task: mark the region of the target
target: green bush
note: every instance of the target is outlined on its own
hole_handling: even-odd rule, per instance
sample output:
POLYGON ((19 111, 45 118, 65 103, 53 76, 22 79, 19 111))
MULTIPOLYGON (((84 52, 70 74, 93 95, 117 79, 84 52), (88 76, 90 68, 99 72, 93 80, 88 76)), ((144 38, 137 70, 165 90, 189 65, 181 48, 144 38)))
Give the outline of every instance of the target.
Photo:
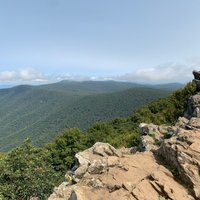
POLYGON ((52 189, 54 185, 54 180, 56 179, 53 168, 50 166, 46 160, 46 153, 32 146, 29 140, 26 140, 21 146, 13 150, 6 155, 4 159, 0 160, 0 197, 3 199, 9 199, 14 200, 19 199, 29 199, 32 197, 38 197, 41 199, 46 199, 48 195, 52 192, 52 189))
POLYGON ((55 140, 45 146, 44 149, 48 150, 49 156, 49 161, 51 165, 57 173, 63 174, 64 173, 73 166, 75 162, 74 157, 76 153, 86 149, 86 135, 78 129, 72 128, 74 129, 65 129, 62 134, 56 137, 55 140))

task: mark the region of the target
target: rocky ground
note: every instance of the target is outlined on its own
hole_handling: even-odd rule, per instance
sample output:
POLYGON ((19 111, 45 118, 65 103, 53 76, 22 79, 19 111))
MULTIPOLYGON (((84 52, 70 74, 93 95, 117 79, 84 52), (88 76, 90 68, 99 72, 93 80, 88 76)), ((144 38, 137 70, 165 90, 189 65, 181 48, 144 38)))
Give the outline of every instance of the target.
POLYGON ((74 200, 71 194, 75 193, 76 199, 81 200, 103 200, 107 199, 116 200, 116 199, 123 200, 168 200, 185 200, 200 199, 200 178, 199 174, 200 152, 200 130, 188 130, 180 129, 177 135, 163 141, 162 145, 157 150, 153 149, 148 151, 132 153, 133 149, 123 149, 117 150, 109 144, 101 143, 97 143, 89 149, 79 153, 76 156, 80 164, 79 168, 74 173, 73 178, 77 183, 71 185, 65 182, 55 189, 55 191, 49 198, 49 200, 63 200, 67 199, 74 200))
POLYGON ((49 198, 49 200, 189 200, 200 199, 200 113, 200 80, 196 80, 198 93, 189 99, 188 109, 184 117, 179 118, 175 126, 157 126, 153 124, 140 124, 141 136, 141 143, 137 152, 134 148, 128 149, 124 148, 118 150, 106 143, 97 143, 91 148, 77 154, 78 167, 67 173, 66 178, 67 180, 60 185, 49 198))

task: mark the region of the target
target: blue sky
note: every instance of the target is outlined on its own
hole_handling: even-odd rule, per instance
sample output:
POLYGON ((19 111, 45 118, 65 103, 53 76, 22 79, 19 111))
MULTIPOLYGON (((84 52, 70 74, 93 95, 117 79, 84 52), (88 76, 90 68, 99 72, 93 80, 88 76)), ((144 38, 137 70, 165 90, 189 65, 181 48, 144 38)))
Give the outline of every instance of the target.
POLYGON ((190 72, 194 69, 199 69, 200 61, 200 0, 194 0, 124 0, 21 0, 0 0, 0 84, 19 83, 39 83, 64 79, 86 80, 87 79, 109 79, 148 82, 153 83, 160 82, 184 82, 189 81, 192 77, 190 72))

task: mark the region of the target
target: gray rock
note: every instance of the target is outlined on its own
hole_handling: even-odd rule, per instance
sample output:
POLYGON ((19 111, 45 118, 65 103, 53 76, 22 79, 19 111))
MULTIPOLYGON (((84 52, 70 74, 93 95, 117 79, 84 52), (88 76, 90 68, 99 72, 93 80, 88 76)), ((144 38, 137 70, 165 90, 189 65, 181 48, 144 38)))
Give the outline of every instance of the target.
POLYGON ((155 141, 154 138, 150 137, 152 136, 146 135, 141 137, 141 141, 139 145, 139 150, 142 151, 150 151, 154 149, 155 149, 159 148, 155 145, 155 141))
POLYGON ((77 196, 75 192, 76 191, 72 191, 70 196, 68 200, 77 200, 77 196))
POLYGON ((140 123, 139 128, 141 135, 148 135, 149 131, 148 126, 148 124, 144 123, 140 123))
POLYGON ((74 174, 76 178, 81 179, 87 171, 88 169, 88 165, 84 165, 86 164, 82 165, 76 170, 74 174))
POLYGON ((116 156, 120 157, 122 156, 120 152, 121 151, 116 150, 114 147, 107 143, 98 142, 94 144, 93 147, 93 153, 104 157, 111 156, 116 156))
POLYGON ((80 179, 84 178, 86 174, 101 174, 107 171, 108 165, 108 157, 112 157, 114 156, 118 158, 122 156, 122 152, 120 150, 116 150, 114 147, 107 143, 97 142, 90 148, 82 152, 77 153, 75 156, 79 164, 79 166, 75 171, 73 175, 73 180, 74 182, 78 182, 81 180, 80 179))
POLYGON ((108 166, 107 165, 107 160, 101 159, 99 160, 94 160, 90 166, 88 168, 88 172, 91 174, 101 174, 107 171, 108 166))
POLYGON ((159 134, 158 126, 153 124, 150 124, 142 123, 139 125, 140 133, 143 135, 154 135, 159 134))
MULTIPOLYGON (((179 174, 179 178, 186 184, 188 185, 188 188, 190 188, 192 193, 196 196, 196 199, 200 199, 200 187, 199 183, 200 177, 199 171, 200 155, 200 132, 197 128, 197 130, 182 130, 182 131, 178 133, 178 135, 166 140, 162 143, 161 147, 158 151, 159 154, 165 159, 167 163, 170 163, 170 165, 174 171, 174 172, 179 174)), ((200 124, 200 119, 198 118, 192 118, 193 124, 198 124, 194 126, 199 126, 200 124)))
POLYGON ((79 166, 82 165, 89 165, 90 163, 90 158, 88 154, 87 155, 86 151, 82 151, 84 152, 80 152, 75 155, 75 158, 78 160, 79 166))
POLYGON ((104 186, 104 185, 101 180, 100 180, 97 178, 93 178, 90 180, 89 181, 87 184, 89 186, 97 189, 105 187, 104 186))
POLYGON ((187 118, 183 117, 179 117, 177 121, 175 126, 181 128, 186 128, 187 124, 188 126, 189 120, 187 118))
POLYGON ((200 80, 200 71, 193 70, 195 71, 192 72, 195 80, 200 80))
POLYGON ((196 95, 191 96, 188 101, 188 108, 185 114, 186 119, 187 118, 196 117, 200 117, 200 94, 196 94, 196 95))
POLYGON ((135 147, 126 148, 124 147, 120 148, 120 153, 121 151, 122 155, 128 154, 132 154, 136 153, 138 149, 136 145, 135 147))
POLYGON ((192 117, 189 121, 188 125, 192 127, 190 128, 193 128, 200 129, 200 118, 196 118, 192 117))
POLYGON ((200 90, 200 71, 198 71, 194 70, 193 72, 194 78, 193 82, 196 84, 196 91, 199 92, 200 90))
POLYGON ((168 134, 168 133, 171 128, 170 126, 164 125, 160 125, 159 128, 160 133, 164 134, 162 135, 168 134))

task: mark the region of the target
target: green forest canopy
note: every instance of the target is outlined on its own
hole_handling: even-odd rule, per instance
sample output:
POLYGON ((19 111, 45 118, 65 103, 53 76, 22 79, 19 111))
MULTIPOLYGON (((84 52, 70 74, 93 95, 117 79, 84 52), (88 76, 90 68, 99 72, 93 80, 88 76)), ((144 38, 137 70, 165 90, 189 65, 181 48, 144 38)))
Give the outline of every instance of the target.
POLYGON ((13 88, 0 90, 0 151, 7 151, 21 144, 27 137, 31 139, 34 145, 41 146, 50 141, 60 132, 65 128, 71 128, 75 127, 86 131, 95 121, 109 120, 118 117, 126 117, 130 115, 133 110, 154 100, 167 96, 172 92, 165 89, 153 89, 131 83, 115 82, 111 81, 105 82, 66 82, 68 81, 53 84, 38 86, 18 86, 13 88))

